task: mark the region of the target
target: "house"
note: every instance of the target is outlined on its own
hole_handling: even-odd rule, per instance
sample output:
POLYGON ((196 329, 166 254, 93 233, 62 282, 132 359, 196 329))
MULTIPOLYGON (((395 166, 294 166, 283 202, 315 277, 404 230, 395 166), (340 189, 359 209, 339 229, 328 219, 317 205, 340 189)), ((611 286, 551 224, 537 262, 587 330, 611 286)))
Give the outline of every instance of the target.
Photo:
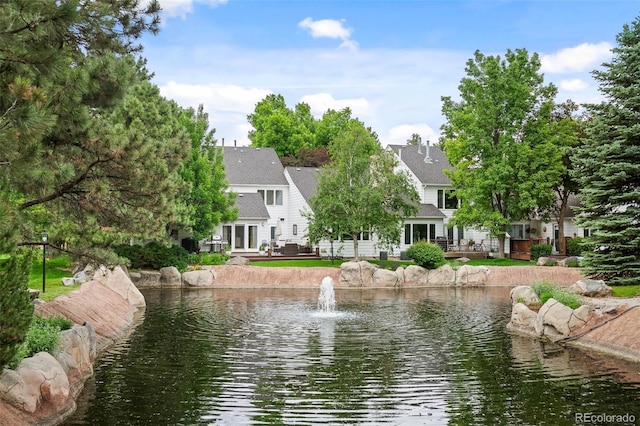
MULTIPOLYGON (((200 242, 201 249, 208 250, 207 244, 217 241, 224 246, 228 245, 233 252, 239 254, 256 254, 261 246, 280 247, 287 245, 307 246, 307 221, 302 212, 310 211, 309 200, 316 194, 319 169, 311 167, 284 167, 273 148, 223 147, 224 162, 230 191, 237 193, 238 218, 236 222, 220 224, 213 232, 211 241, 200 242)), ((390 249, 380 247, 375 235, 364 231, 359 237, 359 253, 363 256, 377 257, 384 251, 391 255, 399 255, 417 241, 426 240, 440 244, 446 250, 457 248, 461 240, 482 242, 482 250, 488 250, 496 243, 490 239, 487 233, 476 229, 447 226, 459 204, 450 181, 443 172, 450 167, 444 152, 436 147, 401 145, 389 145, 387 149, 392 151, 398 161, 397 171, 405 171, 420 195, 419 212, 413 217, 406 218, 399 246, 390 249)), ((538 238, 552 243, 557 239, 557 224, 544 223, 540 220, 516 222, 509 229, 513 241, 523 241, 538 238)), ((332 251, 347 257, 353 256, 353 244, 349 241, 322 241, 317 248, 324 253, 332 251)), ((566 236, 580 233, 573 223, 573 215, 569 213, 565 227, 566 236)), ((509 253, 510 244, 505 251, 509 253)))

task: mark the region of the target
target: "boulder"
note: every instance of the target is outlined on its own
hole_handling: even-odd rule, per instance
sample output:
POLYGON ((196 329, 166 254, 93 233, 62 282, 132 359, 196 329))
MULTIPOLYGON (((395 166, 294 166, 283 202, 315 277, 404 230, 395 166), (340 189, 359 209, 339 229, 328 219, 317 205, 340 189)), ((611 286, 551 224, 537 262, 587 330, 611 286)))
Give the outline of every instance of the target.
POLYGON ((68 378, 71 385, 76 387, 79 391, 85 380, 93 374, 93 367, 92 363, 96 356, 96 336, 95 331, 91 325, 88 323, 83 326, 77 325, 70 329, 62 331, 55 355, 56 360, 60 363, 68 378))
POLYGON ((375 286, 374 279, 374 274, 381 270, 377 266, 369 262, 365 261, 361 261, 356 263, 360 270, 360 275, 363 288, 364 287, 371 287, 375 286))
POLYGON ((410 265, 405 268, 404 273, 404 281, 406 286, 426 286, 428 283, 428 275, 429 271, 422 267, 415 265, 410 265))
POLYGON ((514 327, 526 331, 534 331, 535 327, 534 327, 537 315, 537 313, 528 308, 525 304, 521 303, 516 303, 512 309, 511 320, 509 324, 514 327))
POLYGON ((195 270, 182 273, 182 281, 185 286, 200 287, 209 287, 213 286, 214 281, 216 277, 215 275, 215 271, 211 270, 195 270))
POLYGON ((537 261, 537 266, 553 266, 557 264, 557 259, 550 257, 539 257, 537 261))
POLYGON ((160 286, 165 287, 180 287, 182 284, 182 276, 178 269, 172 265, 168 267, 164 267, 160 269, 160 286))
POLYGON ((362 279, 361 274, 360 267, 357 262, 348 261, 350 262, 345 262, 340 265, 340 284, 345 286, 354 287, 362 287, 362 279))
POLYGON ((372 282, 373 286, 378 287, 399 287, 399 281, 398 276, 395 271, 384 269, 376 269, 372 277, 372 282))
POLYGON ((47 352, 39 352, 32 357, 23 359, 15 371, 5 369, 0 377, 0 396, 28 413, 33 413, 43 404, 49 404, 63 406, 71 400, 69 382, 66 374, 59 362, 47 352))
POLYGON ((608 297, 612 296, 612 288, 605 284, 604 280, 582 279, 570 286, 570 290, 574 292, 583 296, 590 297, 608 297))
POLYGON ((551 341, 556 341, 569 335, 571 331, 571 321, 573 316, 574 310, 550 297, 540 309, 537 316, 535 324, 535 331, 541 336, 547 336, 551 341))
POLYGON ((489 272, 488 268, 484 267, 477 266, 463 265, 455 271, 455 284, 461 286, 473 286, 484 285, 487 280, 487 276, 489 272))
POLYGON ((244 257, 240 256, 236 256, 231 258, 226 262, 226 265, 237 265, 244 266, 249 264, 250 260, 244 257))
POLYGON ((574 256, 569 256, 558 261, 558 266, 566 267, 568 262, 577 262, 579 261, 578 257, 574 256))
POLYGON ((534 303, 539 303, 540 301, 539 297, 535 292, 532 287, 528 286, 516 286, 510 291, 510 295, 511 299, 513 305, 520 302, 526 305, 530 305, 534 303))
POLYGON ((399 287, 403 287, 405 284, 405 272, 403 267, 398 267, 395 271, 395 272, 397 279, 397 286, 399 287))
POLYGON ((129 277, 120 266, 116 266, 111 270, 101 265, 94 275, 94 280, 98 281, 105 285, 117 293, 130 303, 133 307, 141 307, 146 305, 144 297, 133 283, 129 277))
POLYGON ((135 285, 141 288, 161 288, 161 273, 157 271, 139 271, 137 274, 137 278, 138 279, 134 280, 134 273, 131 273, 130 276, 135 285))
MULTIPOLYGON (((434 270, 428 270, 428 274, 427 279, 429 285, 437 286, 441 286, 452 285, 456 283, 456 277, 457 271, 452 268, 450 264, 446 264, 434 270)), ((458 269, 460 269, 469 267, 465 265, 458 269)))

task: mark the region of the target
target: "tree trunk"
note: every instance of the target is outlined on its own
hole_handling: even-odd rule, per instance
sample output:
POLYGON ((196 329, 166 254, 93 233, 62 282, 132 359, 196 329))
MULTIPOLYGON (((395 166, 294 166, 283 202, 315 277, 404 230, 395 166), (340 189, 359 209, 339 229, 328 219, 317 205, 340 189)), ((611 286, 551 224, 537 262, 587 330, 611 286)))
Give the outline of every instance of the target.
POLYGON ((505 234, 501 234, 503 235, 498 235, 498 257, 500 258, 504 258, 505 256, 505 240, 506 242, 505 234))
POLYGON ((358 235, 356 234, 357 235, 352 235, 353 239, 354 249, 354 261, 359 261, 358 241, 358 235))

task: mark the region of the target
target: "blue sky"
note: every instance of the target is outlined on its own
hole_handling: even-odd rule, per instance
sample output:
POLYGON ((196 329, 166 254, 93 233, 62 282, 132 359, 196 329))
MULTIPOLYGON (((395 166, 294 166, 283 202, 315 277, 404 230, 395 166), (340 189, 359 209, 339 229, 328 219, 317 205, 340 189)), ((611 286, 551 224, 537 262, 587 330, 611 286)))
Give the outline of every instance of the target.
POLYGON ((557 101, 596 102, 602 99, 590 72, 610 59, 616 36, 625 23, 630 23, 640 15, 640 1, 528 1, 488 0, 484 1, 368 0, 335 1, 303 0, 161 0, 163 24, 159 35, 143 37, 144 55, 163 95, 185 107, 204 105, 218 140, 225 138, 225 144, 249 145, 247 133, 251 128, 246 119, 260 100, 270 93, 282 94, 290 107, 300 102, 307 102, 318 119, 328 109, 351 108, 353 115, 377 132, 383 145, 405 142, 414 132, 435 143, 444 120, 441 113, 441 96, 459 97, 458 86, 464 75, 465 64, 477 49, 486 55, 503 55, 509 49, 525 48, 540 55, 545 81, 559 87, 557 101))

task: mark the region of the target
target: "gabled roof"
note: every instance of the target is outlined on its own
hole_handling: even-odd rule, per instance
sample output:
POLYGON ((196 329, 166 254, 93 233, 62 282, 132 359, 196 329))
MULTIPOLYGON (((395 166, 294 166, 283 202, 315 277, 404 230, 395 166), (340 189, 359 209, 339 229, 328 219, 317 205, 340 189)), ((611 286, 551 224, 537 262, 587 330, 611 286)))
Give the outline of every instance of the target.
POLYGON ((412 217, 417 218, 445 218, 446 216, 442 211, 437 208, 432 204, 420 204, 418 213, 412 217))
POLYGON ((430 185, 451 185, 450 180, 444 175, 443 170, 450 168, 450 164, 442 150, 436 147, 430 146, 429 152, 432 163, 424 163, 426 149, 423 145, 421 148, 422 153, 418 153, 418 147, 409 145, 390 145, 388 146, 423 184, 430 185))
POLYGON ((260 185, 264 186, 273 185, 288 185, 284 175, 284 168, 273 148, 230 147, 223 147, 223 160, 229 185, 260 185))
POLYGON ((308 204, 310 198, 316 195, 318 185, 319 169, 314 167, 296 167, 290 166, 285 168, 293 183, 298 189, 305 200, 308 204))
POLYGON ((238 207, 238 219, 262 219, 266 220, 270 218, 269 214, 262 197, 259 193, 255 192, 256 193, 239 193, 235 203, 236 207, 238 207))

